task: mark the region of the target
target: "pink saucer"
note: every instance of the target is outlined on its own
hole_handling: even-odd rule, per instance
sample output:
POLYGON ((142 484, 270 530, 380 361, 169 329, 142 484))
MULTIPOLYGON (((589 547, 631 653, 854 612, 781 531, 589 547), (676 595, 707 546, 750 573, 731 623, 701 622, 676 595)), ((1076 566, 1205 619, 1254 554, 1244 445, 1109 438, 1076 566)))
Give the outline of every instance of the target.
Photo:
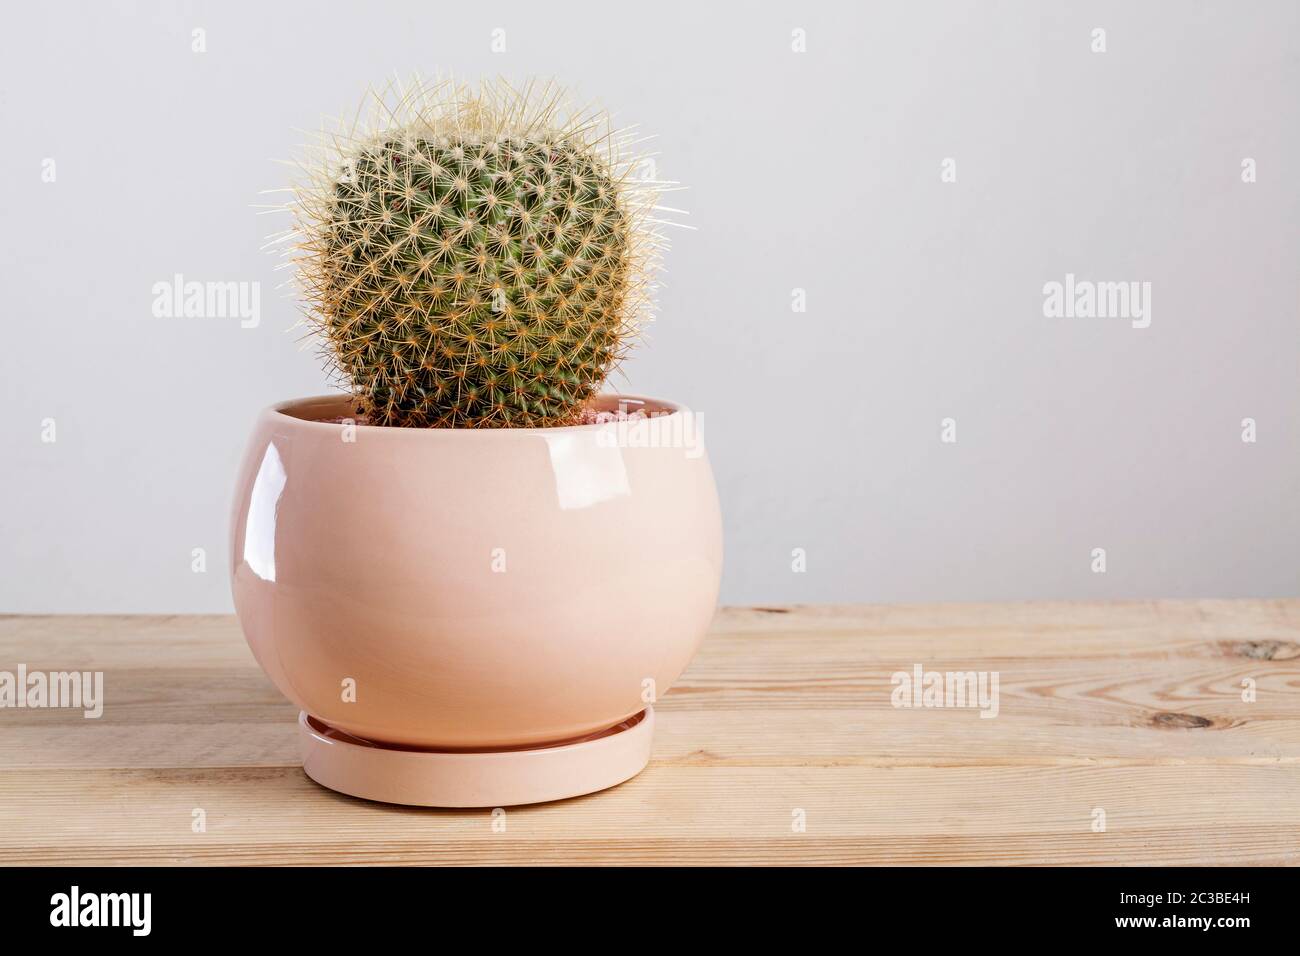
POLYGON ((380 745, 339 731, 301 711, 298 730, 306 774, 325 787, 356 797, 395 804, 449 808, 496 807, 545 802, 587 794, 617 785, 638 774, 648 764, 654 725, 654 708, 649 708, 612 727, 583 738, 545 747, 471 751, 443 751, 380 745))

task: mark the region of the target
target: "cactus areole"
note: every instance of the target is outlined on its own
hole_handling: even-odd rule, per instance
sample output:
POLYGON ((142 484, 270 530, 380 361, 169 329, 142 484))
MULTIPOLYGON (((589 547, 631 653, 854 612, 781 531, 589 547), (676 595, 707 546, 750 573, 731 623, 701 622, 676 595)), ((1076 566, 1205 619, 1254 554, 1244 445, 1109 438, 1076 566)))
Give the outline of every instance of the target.
POLYGON ((661 186, 643 174, 648 164, 625 153, 630 134, 615 131, 604 113, 570 110, 564 93, 553 85, 517 90, 499 82, 473 87, 444 81, 369 93, 371 121, 362 133, 351 123, 323 132, 307 180, 296 187, 290 206, 296 226, 285 234, 307 306, 306 319, 325 343, 327 360, 351 388, 360 412, 373 424, 415 427, 541 427, 574 424, 649 317, 653 278, 664 242, 651 215, 661 186))

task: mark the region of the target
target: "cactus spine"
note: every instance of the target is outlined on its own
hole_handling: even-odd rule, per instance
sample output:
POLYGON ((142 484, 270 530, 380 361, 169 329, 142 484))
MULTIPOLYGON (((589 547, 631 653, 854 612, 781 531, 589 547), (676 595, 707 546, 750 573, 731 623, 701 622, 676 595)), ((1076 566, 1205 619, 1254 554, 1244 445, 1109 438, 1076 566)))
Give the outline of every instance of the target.
POLYGON ((651 306, 653 279, 664 243, 652 214, 662 186, 642 175, 642 159, 625 154, 631 134, 614 131, 605 113, 569 109, 564 92, 552 84, 519 91, 499 81, 472 88, 451 80, 369 93, 370 122, 361 133, 343 125, 322 134, 311 173, 288 204, 296 225, 285 234, 306 302, 306 319, 325 342, 328 360, 349 384, 361 410, 373 424, 425 427, 533 427, 571 424, 625 354, 651 306))

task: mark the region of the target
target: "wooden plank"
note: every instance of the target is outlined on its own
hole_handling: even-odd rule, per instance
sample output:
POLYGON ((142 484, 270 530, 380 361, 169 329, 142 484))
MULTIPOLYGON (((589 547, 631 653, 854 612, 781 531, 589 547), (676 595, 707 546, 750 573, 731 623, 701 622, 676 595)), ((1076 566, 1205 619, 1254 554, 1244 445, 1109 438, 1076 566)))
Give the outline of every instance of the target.
POLYGON ((637 778, 602 795, 505 812, 506 832, 494 832, 490 812, 420 810, 370 804, 322 790, 295 768, 50 772, 33 781, 30 772, 6 775, 0 782, 0 863, 78 862, 95 863, 579 863, 1030 863, 1118 864, 1143 862, 1296 864, 1300 857, 1300 767, 813 767, 761 768, 655 765, 637 778), (191 833, 192 810, 206 812, 207 833, 191 833), (1106 833, 1091 831, 1097 808, 1106 811, 1106 833), (805 814, 806 832, 794 832, 795 812, 805 814))
POLYGON ((0 618, 0 669, 103 669, 108 703, 100 721, 65 710, 0 710, 0 863, 671 863, 1300 863, 1300 601, 1199 601, 1127 603, 726 609, 687 674, 660 704, 654 759, 642 776, 603 794, 507 812, 505 832, 494 831, 489 813, 409 809, 371 804, 326 791, 305 778, 297 763, 294 711, 260 673, 230 617, 0 618), (975 710, 893 708, 890 675, 919 663, 929 670, 998 671, 999 716, 982 720, 975 710), (207 832, 191 832, 193 809, 206 811, 207 832), (1106 832, 1093 832, 1097 809, 1105 811, 1106 832), (1243 700, 1243 681, 1254 682, 1254 701, 1243 700))

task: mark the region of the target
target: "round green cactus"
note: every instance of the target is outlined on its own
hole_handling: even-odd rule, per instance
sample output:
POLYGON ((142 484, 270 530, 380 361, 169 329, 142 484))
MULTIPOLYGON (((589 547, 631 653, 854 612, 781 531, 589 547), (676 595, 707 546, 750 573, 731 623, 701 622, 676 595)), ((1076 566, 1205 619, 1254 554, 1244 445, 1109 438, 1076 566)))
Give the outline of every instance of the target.
POLYGON ((646 311, 662 238, 649 227, 657 184, 635 174, 637 163, 619 156, 620 138, 599 113, 559 118, 561 95, 552 87, 531 96, 497 83, 474 90, 448 83, 418 87, 393 103, 375 93, 383 110, 377 131, 340 141, 331 133, 324 164, 290 204, 297 216, 294 250, 308 301, 308 319, 326 341, 331 362, 350 384, 361 411, 371 423, 423 427, 531 427, 572 424, 625 353, 646 311))

